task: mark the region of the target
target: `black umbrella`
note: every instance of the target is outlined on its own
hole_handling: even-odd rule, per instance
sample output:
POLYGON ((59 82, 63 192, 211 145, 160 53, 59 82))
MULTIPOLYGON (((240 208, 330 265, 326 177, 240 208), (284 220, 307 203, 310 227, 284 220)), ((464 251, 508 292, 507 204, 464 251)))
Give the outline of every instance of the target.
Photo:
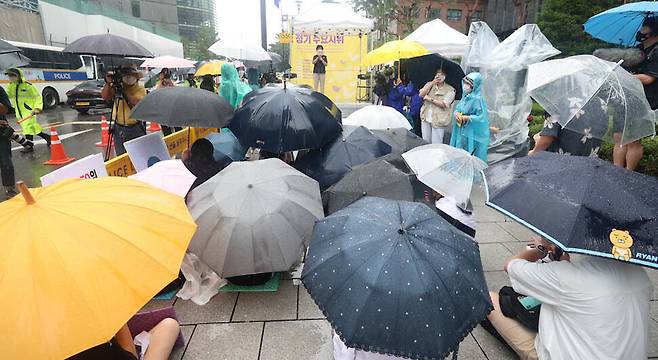
POLYGON ((531 157, 510 159, 499 163, 484 170, 487 192, 487 204, 536 232, 566 251, 622 260, 658 269, 658 188, 658 179, 622 169, 598 158, 570 156, 544 152, 531 157))
POLYGON ((342 134, 324 148, 310 151, 297 159, 294 166, 303 173, 318 181, 322 190, 323 190, 339 181, 341 177, 353 167, 367 162, 391 152, 391 146, 379 139, 364 127, 354 127, 346 126, 342 134))
POLYGON ((256 61, 244 61, 245 66, 249 68, 256 68, 263 73, 271 71, 278 72, 283 72, 291 68, 291 65, 287 62, 283 60, 282 56, 276 53, 267 51, 272 60, 256 61))
POLYGON ((462 91, 461 81, 466 76, 460 65, 438 54, 429 54, 422 56, 403 60, 403 68, 406 68, 408 78, 418 90, 423 87, 434 78, 436 71, 439 67, 443 68, 446 74, 446 78, 445 82, 455 88, 456 94, 456 99, 461 99, 462 91))
POLYGON ((229 127, 243 145, 262 149, 278 154, 289 151, 320 148, 335 139, 341 132, 341 112, 333 102, 320 93, 304 88, 288 88, 266 87, 251 92, 244 97, 242 106, 236 111, 235 116, 229 127))
POLYGON ((150 58, 155 56, 151 52, 138 43, 130 39, 108 33, 103 34, 84 36, 74 41, 63 49, 62 52, 70 53, 103 56, 120 56, 127 57, 150 58))
POLYGON ((406 162, 402 157, 400 153, 393 152, 386 155, 378 158, 375 160, 382 160, 387 162, 399 169, 401 171, 407 174, 415 175, 414 171, 410 168, 406 162))
POLYGON ((423 204, 370 197, 366 197, 316 223, 302 275, 302 281, 341 339, 348 347, 415 359, 443 359, 448 353, 457 349, 461 340, 491 311, 492 307, 484 277, 477 243, 459 231, 423 204))
POLYGON ((172 87, 156 89, 143 98, 133 110, 131 116, 136 119, 154 122, 173 127, 181 127, 185 126, 211 128, 219 128, 227 126, 233 117, 234 111, 230 103, 224 98, 205 90, 189 87, 172 87))
POLYGON ((426 141, 409 131, 403 128, 397 128, 393 129, 377 129, 371 130, 377 137, 384 141, 392 147, 392 153, 396 153, 400 154, 416 147, 428 144, 426 141))
POLYGON ((366 196, 372 196, 395 200, 422 202, 434 209, 434 203, 432 199, 432 190, 421 182, 417 180, 416 176, 405 173, 392 164, 380 158, 371 162, 354 167, 351 171, 347 172, 343 178, 323 192, 322 197, 326 214, 331 214, 366 196))

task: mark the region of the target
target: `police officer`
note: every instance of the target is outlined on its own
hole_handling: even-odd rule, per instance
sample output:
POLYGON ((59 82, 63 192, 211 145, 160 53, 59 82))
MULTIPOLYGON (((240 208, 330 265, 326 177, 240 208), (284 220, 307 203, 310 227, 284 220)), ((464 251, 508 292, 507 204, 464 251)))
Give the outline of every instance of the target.
MULTIPOLYGON (((25 80, 24 76, 21 70, 16 68, 10 68, 4 72, 9 78, 10 82, 7 88, 7 92, 15 110, 17 119, 23 119, 32 116, 20 123, 23 133, 28 140, 32 141, 35 134, 43 138, 49 147, 51 142, 50 135, 44 133, 42 128, 37 121, 36 115, 42 111, 43 105, 42 97, 38 89, 33 85, 25 80)), ((26 147, 20 152, 28 152, 33 151, 33 147, 26 147)))

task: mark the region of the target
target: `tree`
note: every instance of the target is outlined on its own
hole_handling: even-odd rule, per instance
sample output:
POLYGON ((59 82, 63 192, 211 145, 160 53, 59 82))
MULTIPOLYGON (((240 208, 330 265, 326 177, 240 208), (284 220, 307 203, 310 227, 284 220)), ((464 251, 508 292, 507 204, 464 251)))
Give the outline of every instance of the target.
POLYGON ((408 5, 402 5, 396 0, 353 0, 352 2, 356 11, 364 11, 368 16, 374 20, 374 29, 378 34, 378 43, 384 42, 388 40, 397 39, 398 34, 391 31, 391 25, 394 21, 405 27, 406 33, 410 33, 416 28, 421 9, 421 0, 411 0, 408 5))
POLYGON ((562 51, 562 56, 568 56, 580 54, 590 54, 596 49, 602 47, 612 47, 612 45, 594 39, 583 30, 583 25, 591 16, 611 8, 622 4, 624 0, 545 0, 538 18, 537 23, 546 37, 550 40, 554 47, 562 51))
POLYGON ((214 28, 210 26, 202 26, 198 31, 195 38, 191 39, 184 37, 182 39, 185 57, 191 59, 199 61, 213 59, 217 59, 216 55, 208 51, 208 48, 218 40, 218 35, 214 28))

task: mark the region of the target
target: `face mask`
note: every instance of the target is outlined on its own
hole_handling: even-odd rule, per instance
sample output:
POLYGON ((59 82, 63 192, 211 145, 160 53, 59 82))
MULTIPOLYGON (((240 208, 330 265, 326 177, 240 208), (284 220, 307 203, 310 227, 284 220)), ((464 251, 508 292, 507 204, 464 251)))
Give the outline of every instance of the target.
POLYGON ((463 90, 466 94, 470 94, 472 91, 472 87, 471 85, 467 83, 463 83, 463 90))
POLYGON ((239 70, 238 73, 241 78, 244 76, 245 72, 244 70, 239 70))
POLYGON ((438 74, 435 78, 438 82, 443 83, 445 80, 445 75, 442 74, 438 74))
POLYGON ((9 76, 9 80, 12 82, 16 82, 18 81, 18 77, 14 76, 9 76))
POLYGON ((649 38, 649 34, 643 34, 642 32, 638 31, 636 34, 636 41, 638 42, 642 42, 648 39, 649 38))
POLYGON ((127 85, 133 85, 137 82, 137 78, 136 78, 132 76, 123 76, 122 81, 127 85))

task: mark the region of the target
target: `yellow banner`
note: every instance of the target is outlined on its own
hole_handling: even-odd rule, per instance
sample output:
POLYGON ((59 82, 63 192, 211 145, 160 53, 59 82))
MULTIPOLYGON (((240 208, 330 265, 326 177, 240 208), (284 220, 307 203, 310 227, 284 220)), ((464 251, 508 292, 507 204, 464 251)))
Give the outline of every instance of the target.
POLYGON ((367 53, 367 35, 360 37, 356 35, 347 36, 339 35, 316 35, 296 34, 292 37, 291 56, 291 72, 297 74, 297 78, 292 80, 297 85, 305 84, 313 86, 313 66, 312 59, 316 52, 317 45, 322 45, 328 62, 325 81, 325 94, 336 103, 356 102, 357 96, 357 75, 367 69, 361 66, 362 59, 367 53))
POLYGON ((291 34, 287 32, 282 32, 278 34, 277 33, 278 42, 284 44, 289 44, 291 41, 291 34))

